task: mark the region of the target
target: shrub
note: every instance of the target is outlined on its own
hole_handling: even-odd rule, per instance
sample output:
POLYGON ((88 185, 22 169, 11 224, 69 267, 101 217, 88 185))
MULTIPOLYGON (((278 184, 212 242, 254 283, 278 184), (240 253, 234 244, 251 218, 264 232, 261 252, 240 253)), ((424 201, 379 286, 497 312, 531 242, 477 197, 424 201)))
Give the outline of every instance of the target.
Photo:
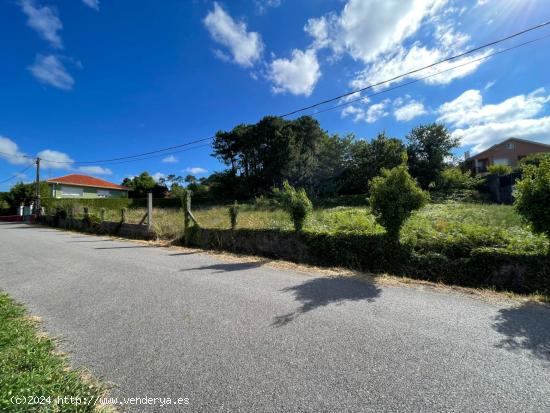
POLYGON ((518 169, 523 170, 523 168, 529 165, 539 166, 541 162, 545 159, 546 159, 550 158, 550 153, 534 153, 536 154, 531 154, 521 159, 518 166, 518 169))
POLYGON ((463 172, 459 167, 448 167, 438 176, 433 189, 433 198, 443 200, 466 201, 476 201, 481 199, 481 196, 478 190, 484 180, 478 177, 472 176, 470 172, 463 172))
POLYGON ((62 219, 66 219, 68 214, 67 213, 66 209, 62 208, 64 207, 58 205, 58 206, 55 207, 55 216, 58 218, 62 219))
POLYGON ((405 164, 389 170, 383 168, 382 175, 374 178, 370 184, 371 190, 371 194, 369 199, 372 210, 378 221, 386 230, 391 239, 398 240, 399 232, 404 223, 414 210, 421 208, 427 201, 429 195, 422 191, 416 182, 410 175, 405 164))
POLYGON ((271 196, 262 195, 255 197, 254 202, 254 208, 260 210, 267 210, 281 207, 280 197, 281 191, 277 188, 272 191, 271 196))
POLYGON ((305 191, 303 188, 297 190, 286 181, 283 184, 283 190, 281 191, 283 202, 283 207, 290 215, 296 231, 301 231, 305 221, 312 211, 312 204, 305 191))
POLYGON ((516 182, 514 194, 515 200, 514 205, 516 209, 531 225, 534 231, 540 233, 544 233, 550 238, 550 156, 540 161, 539 166, 531 165, 525 165, 523 168, 523 178, 516 182))
POLYGON ((494 165, 489 165, 488 168, 489 173, 493 174, 506 175, 511 173, 512 172, 512 168, 511 167, 507 165, 497 164, 492 164, 494 165))
POLYGON ((239 206, 237 201, 235 201, 233 205, 229 207, 229 214, 231 226, 232 231, 236 228, 238 219, 239 210, 239 206))
POLYGON ((91 214, 85 214, 84 218, 82 220, 83 223, 87 229, 93 232, 100 232, 101 228, 101 219, 97 215, 91 214))

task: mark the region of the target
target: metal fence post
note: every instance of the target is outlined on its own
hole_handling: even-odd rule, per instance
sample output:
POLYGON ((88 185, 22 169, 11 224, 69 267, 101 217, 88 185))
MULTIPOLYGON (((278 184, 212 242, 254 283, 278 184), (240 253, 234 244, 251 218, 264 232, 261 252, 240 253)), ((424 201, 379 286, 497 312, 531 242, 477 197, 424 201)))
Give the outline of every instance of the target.
POLYGON ((150 192, 148 193, 147 212, 148 210, 147 217, 147 222, 148 230, 150 230, 152 229, 153 219, 152 217, 153 213, 153 200, 152 195, 154 195, 150 192))

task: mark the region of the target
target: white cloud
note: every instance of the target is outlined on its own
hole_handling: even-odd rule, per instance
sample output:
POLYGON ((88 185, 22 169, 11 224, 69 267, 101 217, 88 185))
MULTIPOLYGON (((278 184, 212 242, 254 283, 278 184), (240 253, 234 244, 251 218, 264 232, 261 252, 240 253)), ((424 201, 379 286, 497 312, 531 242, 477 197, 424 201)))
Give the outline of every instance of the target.
POLYGON ((536 118, 534 117, 543 113, 546 103, 550 102, 550 95, 547 95, 544 88, 540 88, 530 93, 514 96, 496 104, 483 104, 483 98, 479 90, 467 90, 455 99, 441 105, 438 109, 439 116, 438 121, 446 122, 456 129, 451 134, 460 139, 463 145, 474 145, 473 152, 479 152, 500 141, 510 137, 515 137, 529 139, 550 143, 550 116, 536 118))
POLYGON ((43 56, 45 55, 38 54, 33 65, 28 68, 35 78, 42 82, 63 90, 71 90, 75 82, 72 76, 67 71, 60 59, 53 55, 43 56))
POLYGON ((100 1, 98 0, 82 0, 84 4, 85 4, 91 8, 96 9, 94 10, 99 10, 99 5, 100 1))
POLYGON ((0 159, 6 159, 9 163, 17 165, 23 165, 32 163, 32 159, 25 158, 26 154, 25 154, 19 150, 18 146, 15 142, 8 138, 0 135, 0 159))
POLYGON ((208 172, 209 171, 201 167, 189 167, 185 169, 185 171, 191 174, 196 175, 204 174, 208 172))
POLYGON ((58 16, 56 9, 48 6, 38 6, 34 0, 21 0, 20 3, 22 10, 27 17, 27 25, 39 33, 39 35, 49 42, 52 47, 61 49, 63 46, 61 37, 58 32, 63 28, 61 21, 58 16))
POLYGON ((280 6, 282 2, 282 0, 255 0, 254 2, 256 6, 258 13, 262 14, 266 12, 270 8, 276 8, 280 6))
POLYGON ((365 110, 362 108, 352 105, 350 105, 346 107, 341 111, 341 117, 344 118, 349 117, 347 116, 353 117, 353 121, 355 122, 359 122, 360 121, 365 120, 366 114, 365 110))
POLYGON ((440 116, 438 120, 449 123, 457 127, 468 126, 494 122, 505 122, 509 121, 529 118, 538 114, 543 110, 546 103, 550 101, 550 95, 546 95, 544 88, 540 88, 527 95, 518 95, 505 100, 500 103, 484 105, 482 96, 480 90, 467 90, 454 100, 445 103, 440 106, 438 110, 440 116))
POLYGON ((365 119, 367 123, 372 123, 376 122, 380 118, 388 116, 387 107, 390 101, 389 99, 385 99, 385 100, 379 103, 371 105, 367 110, 365 119))
POLYGON ((461 139, 462 145, 474 145, 473 149, 473 153, 477 153, 507 138, 512 137, 533 140, 543 143, 550 144, 550 116, 534 119, 524 119, 514 120, 507 122, 494 122, 470 127, 453 131, 452 136, 461 139))
MULTIPOLYGON (((385 55, 362 71, 349 83, 354 89, 362 88, 402 75, 446 58, 449 54, 447 49, 426 47, 417 42, 408 49, 401 47, 397 48, 395 52, 385 55)), ((408 78, 416 79, 425 77, 423 81, 428 84, 447 84, 456 79, 464 77, 474 72, 483 63, 481 59, 491 54, 491 49, 474 55, 464 57, 448 62, 441 63, 433 68, 414 73, 397 80, 385 83, 383 87, 408 78), (446 71, 440 74, 435 73, 446 71)))
POLYGON ((496 82, 497 81, 489 81, 489 83, 488 81, 484 87, 484 90, 487 90, 493 87, 496 82))
POLYGON ((177 163, 178 161, 178 160, 175 156, 171 155, 168 156, 164 158, 163 158, 161 162, 166 163, 177 163))
POLYGON ((316 53, 314 49, 310 49, 305 52, 294 48, 291 59, 286 59, 282 58, 273 60, 270 65, 268 77, 274 84, 272 90, 276 93, 290 92, 295 95, 302 95, 309 96, 312 92, 321 75, 320 67, 317 58, 316 53))
MULTIPOLYGON (((466 8, 453 7, 450 0, 389 0, 382 2, 374 0, 348 0, 340 13, 329 13, 318 18, 310 18, 303 29, 314 39, 312 46, 313 49, 329 48, 333 53, 332 60, 346 54, 365 65, 354 77, 349 84, 354 89, 363 88, 379 82, 423 67, 464 51, 468 48, 469 36, 458 30, 460 17, 466 8)), ((432 76, 423 80, 426 84, 446 84, 473 73, 485 60, 476 60, 486 57, 492 50, 482 52, 441 64, 432 70, 420 72, 403 77, 399 81, 409 78, 416 79, 430 75, 432 76), (444 70, 449 70, 439 76, 434 73, 444 70)), ((385 83, 386 87, 399 80, 385 83)))
POLYGON ((102 167, 100 166, 82 166, 78 168, 78 171, 89 174, 96 175, 112 175, 113 173, 111 169, 102 167))
POLYGON ((419 116, 423 115, 427 113, 423 103, 409 98, 405 99, 399 98, 394 101, 395 110, 394 108, 394 116, 397 121, 409 121, 419 116))
POLYGON ((371 0, 349 0, 340 14, 331 13, 316 19, 310 19, 306 26, 306 30, 315 40, 317 44, 329 47, 337 54, 347 52, 355 59, 370 63, 382 54, 391 50, 418 31, 423 20, 428 16, 432 15, 445 4, 447 0, 413 0, 409 1, 395 0, 385 0, 382 5, 379 1, 371 0))
POLYGON ((245 21, 237 22, 215 1, 214 9, 207 14, 203 21, 210 34, 214 40, 228 48, 235 63, 244 67, 252 67, 254 63, 260 59, 264 46, 259 33, 253 32, 247 32, 247 27, 245 21))
POLYGON ((58 151, 46 149, 38 153, 37 155, 41 160, 40 164, 42 168, 59 169, 71 169, 74 160, 70 158, 67 154, 58 151))
POLYGON ((166 174, 159 172, 156 173, 152 175, 153 179, 157 182, 161 179, 162 179, 166 178, 166 174))
POLYGON ((364 121, 368 123, 373 123, 380 119, 389 115, 388 108, 391 101, 390 99, 385 99, 378 103, 369 106, 366 110, 360 107, 355 106, 351 105, 342 110, 341 115, 343 117, 352 116, 354 122, 364 121))

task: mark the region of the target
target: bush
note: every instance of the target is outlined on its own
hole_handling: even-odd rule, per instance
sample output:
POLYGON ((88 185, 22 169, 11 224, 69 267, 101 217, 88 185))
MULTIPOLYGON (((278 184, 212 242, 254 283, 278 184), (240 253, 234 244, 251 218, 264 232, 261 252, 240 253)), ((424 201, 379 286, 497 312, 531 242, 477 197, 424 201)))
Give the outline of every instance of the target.
POLYGON ((398 240, 399 232, 404 223, 414 210, 421 208, 428 201, 428 195, 422 191, 416 182, 410 175, 405 165, 401 165, 390 170, 382 169, 382 175, 374 178, 370 183, 371 195, 369 199, 372 210, 378 221, 386 230, 391 239, 398 240))
POLYGON ((506 175, 511 173, 512 172, 512 168, 511 167, 507 165, 498 164, 488 165, 488 172, 492 174, 506 175))
POLYGON ((550 158, 550 153, 536 153, 527 156, 521 159, 519 163, 518 168, 519 170, 523 170, 523 168, 529 165, 539 166, 541 162, 545 159, 546 159, 550 158))
POLYGON ((534 231, 540 233, 544 233, 550 238, 550 157, 547 157, 540 162, 539 166, 532 165, 525 165, 523 169, 523 179, 516 181, 514 194, 515 200, 514 205, 519 214, 523 216, 531 225, 534 231))
POLYGON ((237 201, 235 201, 233 205, 229 207, 229 214, 231 226, 232 231, 236 228, 238 219, 239 210, 239 206, 237 201))
POLYGON ((451 200, 463 202, 466 201, 477 201, 482 198, 478 189, 481 185, 484 179, 472 176, 470 172, 463 172, 459 167, 448 167, 438 176, 433 189, 432 198, 442 200, 451 200))
POLYGON ((288 183, 286 180, 283 184, 283 189, 281 192, 281 197, 283 200, 283 207, 290 215, 296 231, 301 231, 305 222, 305 221, 312 211, 312 204, 303 188, 297 190, 288 183))
POLYGON ((82 220, 83 223, 87 229, 95 233, 100 232, 101 228, 101 219, 97 215, 91 214, 86 214, 82 220))

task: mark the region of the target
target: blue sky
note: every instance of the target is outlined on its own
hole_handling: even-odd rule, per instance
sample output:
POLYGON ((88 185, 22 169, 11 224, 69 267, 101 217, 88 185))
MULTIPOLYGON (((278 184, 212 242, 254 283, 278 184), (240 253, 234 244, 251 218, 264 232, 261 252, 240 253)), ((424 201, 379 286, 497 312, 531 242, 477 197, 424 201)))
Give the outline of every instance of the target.
MULTIPOLYGON (((0 78, 0 182, 25 168, 28 162, 22 155, 37 156, 66 163, 44 162, 43 177, 53 177, 77 171, 92 174, 116 182, 147 169, 152 174, 186 174, 191 171, 199 177, 224 167, 210 156, 209 147, 129 163, 82 165, 77 161, 102 160, 145 152, 203 138, 243 122, 254 122, 266 114, 280 114, 428 64, 550 19, 550 12, 544 0, 346 0, 244 0, 240 1, 172 0, 154 1, 72 0, 6 0, 0 3, 0 49, 3 55, 0 78)), ((478 151, 506 137, 515 136, 550 143, 550 115, 549 38, 529 46, 473 63, 418 83, 315 116, 329 133, 353 133, 368 140, 384 129, 391 136, 403 138, 414 125, 440 120, 464 143, 457 156, 467 150, 478 151)), ((445 69, 483 57, 502 48, 550 34, 550 26, 456 61, 438 69, 445 69)), ((32 167, 12 181, 0 185, 0 190, 7 190, 15 181, 33 179, 32 167)))

